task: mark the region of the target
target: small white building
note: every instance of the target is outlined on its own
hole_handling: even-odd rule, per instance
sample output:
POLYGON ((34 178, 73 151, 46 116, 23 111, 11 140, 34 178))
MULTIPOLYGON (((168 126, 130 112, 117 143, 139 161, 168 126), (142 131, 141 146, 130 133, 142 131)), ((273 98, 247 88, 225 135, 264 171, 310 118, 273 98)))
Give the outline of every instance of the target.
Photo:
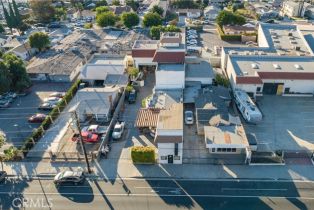
POLYGON ((159 163, 166 164, 166 163, 171 164, 182 164, 183 142, 183 103, 174 103, 169 109, 161 110, 159 116, 156 131, 155 143, 157 143, 158 149, 158 153, 159 163))
POLYGON ((179 15, 180 16, 185 15, 187 18, 194 19, 201 17, 202 14, 202 10, 198 9, 179 9, 176 11, 179 15))
POLYGON ((204 17, 210 20, 214 20, 216 19, 218 15, 221 10, 219 7, 212 5, 207 7, 204 10, 204 17))
POLYGON ((159 64, 157 68, 155 75, 156 75, 156 80, 155 89, 159 90, 166 89, 183 89, 185 85, 185 64, 159 64))
POLYGON ((283 1, 282 3, 281 14, 290 17, 303 17, 307 6, 309 6, 309 4, 305 2, 289 1, 283 1))

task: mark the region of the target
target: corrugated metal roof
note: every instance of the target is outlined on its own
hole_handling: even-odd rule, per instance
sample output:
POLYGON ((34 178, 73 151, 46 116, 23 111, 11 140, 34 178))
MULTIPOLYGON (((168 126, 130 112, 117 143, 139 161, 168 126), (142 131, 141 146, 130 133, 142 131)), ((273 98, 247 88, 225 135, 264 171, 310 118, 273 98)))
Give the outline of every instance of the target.
POLYGON ((146 127, 157 127, 158 118, 160 111, 160 109, 152 108, 141 108, 138 112, 136 121, 135 123, 135 127, 141 128, 146 127))

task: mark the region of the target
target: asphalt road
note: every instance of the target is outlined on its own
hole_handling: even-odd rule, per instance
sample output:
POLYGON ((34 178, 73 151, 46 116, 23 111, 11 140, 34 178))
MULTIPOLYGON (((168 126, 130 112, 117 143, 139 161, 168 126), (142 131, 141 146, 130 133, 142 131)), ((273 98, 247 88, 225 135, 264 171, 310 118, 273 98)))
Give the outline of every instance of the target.
POLYGON ((18 209, 22 207, 25 209, 55 209, 59 210, 66 209, 73 209, 77 210, 86 209, 114 209, 123 210, 162 209, 166 210, 177 209, 240 209, 238 210, 252 209, 256 210, 263 209, 314 209, 314 182, 264 181, 237 181, 217 180, 213 181, 207 180, 173 180, 151 179, 147 180, 141 179, 91 180, 87 180, 84 185, 78 186, 67 185, 56 188, 50 179, 36 179, 32 180, 16 179, 12 179, 1 185, 0 186, 0 193, 1 209, 18 209))

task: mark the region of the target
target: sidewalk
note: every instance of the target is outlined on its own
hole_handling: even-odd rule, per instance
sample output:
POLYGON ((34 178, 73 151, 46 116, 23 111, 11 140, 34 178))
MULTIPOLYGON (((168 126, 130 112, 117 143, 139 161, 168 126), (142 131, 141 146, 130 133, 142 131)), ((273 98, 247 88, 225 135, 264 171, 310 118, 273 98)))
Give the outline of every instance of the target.
MULTIPOLYGON (((133 165, 130 160, 120 160, 118 163, 111 159, 107 159, 92 163, 92 169, 95 175, 105 179, 126 178, 163 178, 206 179, 238 179, 289 180, 295 180, 314 181, 314 167, 306 165, 267 166, 230 165, 196 165, 192 164, 176 165, 133 165)), ((4 169, 9 174, 7 175, 29 177, 42 177, 46 176, 51 177, 62 170, 69 169, 75 170, 79 167, 85 168, 85 163, 69 163, 31 162, 18 162, 16 163, 4 163, 4 169)))

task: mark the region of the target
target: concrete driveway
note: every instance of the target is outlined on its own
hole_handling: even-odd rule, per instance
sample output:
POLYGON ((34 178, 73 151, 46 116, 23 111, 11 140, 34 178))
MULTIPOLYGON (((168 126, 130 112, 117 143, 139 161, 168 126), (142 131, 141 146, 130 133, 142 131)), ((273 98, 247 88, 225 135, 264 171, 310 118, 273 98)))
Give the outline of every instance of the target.
POLYGON ((264 143, 269 145, 271 149, 278 150, 294 151, 309 150, 314 150, 314 97, 287 97, 266 95, 257 99, 257 103, 263 114, 263 118, 262 122, 256 125, 252 125, 244 123, 244 125, 246 132, 255 134, 259 143, 264 143))

